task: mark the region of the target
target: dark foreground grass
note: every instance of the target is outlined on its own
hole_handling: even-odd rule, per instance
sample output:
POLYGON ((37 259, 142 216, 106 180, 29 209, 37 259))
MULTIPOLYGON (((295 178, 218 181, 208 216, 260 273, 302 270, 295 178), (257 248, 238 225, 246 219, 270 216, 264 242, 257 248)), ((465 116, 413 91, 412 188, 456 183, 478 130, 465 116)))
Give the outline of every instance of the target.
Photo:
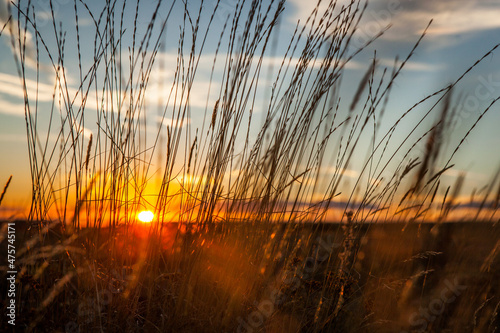
MULTIPOLYGON (((120 258, 110 258, 106 252, 110 230, 100 229, 99 234, 101 254, 91 259, 84 253, 86 238, 82 236, 69 241, 56 225, 45 233, 29 230, 27 221, 17 221, 18 245, 31 241, 31 254, 22 253, 17 257, 20 266, 16 328, 20 330, 82 332, 90 331, 245 332, 386 332, 418 331, 441 332, 495 332, 499 322, 498 308, 500 293, 497 282, 500 277, 499 228, 489 223, 413 224, 405 228, 402 222, 359 226, 359 245, 355 250, 350 247, 346 227, 338 224, 226 224, 209 231, 182 230, 174 223, 166 226, 161 240, 147 234, 147 229, 119 230, 115 236, 115 242, 128 265, 116 265, 120 258), (155 263, 147 262, 145 251, 154 242, 159 259, 155 263), (348 251, 355 251, 349 266, 344 265, 348 251), (41 268, 38 257, 51 257, 41 268), (341 309, 335 312, 341 300, 341 309)), ((95 230, 81 230, 82 235, 95 230)), ((7 293, 3 283, 2 294, 7 293)))

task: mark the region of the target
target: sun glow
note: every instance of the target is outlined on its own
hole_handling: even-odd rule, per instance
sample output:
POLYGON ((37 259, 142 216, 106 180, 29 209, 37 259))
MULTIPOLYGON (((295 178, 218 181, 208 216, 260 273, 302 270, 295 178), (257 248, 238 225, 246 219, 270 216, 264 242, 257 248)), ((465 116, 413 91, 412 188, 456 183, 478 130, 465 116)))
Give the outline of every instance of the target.
POLYGON ((138 220, 144 223, 149 223, 153 220, 154 216, 153 212, 149 211, 142 211, 137 215, 138 220))

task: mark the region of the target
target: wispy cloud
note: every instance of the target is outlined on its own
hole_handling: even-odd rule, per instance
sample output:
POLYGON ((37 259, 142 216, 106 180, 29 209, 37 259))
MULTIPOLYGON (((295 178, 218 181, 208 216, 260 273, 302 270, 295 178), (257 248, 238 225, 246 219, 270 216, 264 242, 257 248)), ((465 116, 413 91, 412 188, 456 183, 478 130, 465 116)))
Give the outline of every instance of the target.
MULTIPOLYGON (((63 108, 67 106, 67 95, 72 102, 74 98, 80 94, 77 88, 71 85, 73 81, 67 74, 63 78, 62 74, 57 80, 55 74, 52 75, 52 84, 41 82, 26 78, 24 82, 29 102, 33 103, 37 100, 40 108, 45 107, 39 103, 50 103, 54 101, 56 105, 61 104, 63 108)), ((0 73, 0 101, 3 101, 0 105, 0 114, 6 114, 11 115, 24 116, 24 87, 21 80, 18 76, 5 73, 0 73)), ((91 91, 88 95, 86 100, 85 109, 99 110, 100 99, 96 97, 95 92, 91 91)), ((75 100, 77 104, 81 100, 77 98, 75 100)), ((118 96, 116 90, 113 96, 118 96)), ((77 109, 80 106, 76 105, 77 109)))
POLYGON ((341 177, 346 177, 354 179, 358 179, 360 175, 361 174, 357 171, 350 169, 339 169, 335 167, 329 167, 324 170, 323 171, 324 174, 329 176, 331 175, 338 174, 343 176, 341 177))
POLYGON ((484 174, 475 172, 456 169, 451 168, 453 169, 448 169, 444 174, 443 172, 443 176, 454 178, 464 175, 469 179, 472 179, 476 181, 486 181, 488 177, 484 174))
MULTIPOLYGON (((413 61, 409 61, 405 63, 404 68, 407 71, 421 71, 434 72, 439 70, 443 70, 446 66, 445 64, 433 64, 421 62, 413 61)), ((394 67, 395 63, 393 59, 381 58, 383 59, 379 59, 381 65, 391 68, 394 67)), ((397 61, 396 66, 400 66, 401 65, 401 61, 397 61)))
MULTIPOLYGON (((429 34, 438 36, 443 35, 450 35, 475 32, 485 30, 500 28, 500 8, 483 8, 473 5, 461 7, 454 11, 448 11, 436 13, 433 18, 435 19, 428 32, 429 34)), ((428 17, 430 13, 426 12, 418 12, 412 14, 408 13, 401 19, 403 20, 413 18, 414 21, 428 17)), ((417 32, 422 33, 422 29, 417 32)))
MULTIPOLYGON (((441 1, 429 0, 414 1, 410 0, 389 1, 381 0, 374 0, 369 2, 368 7, 361 23, 359 29, 372 37, 389 25, 393 26, 380 38, 395 41, 414 41, 415 37, 421 35, 428 22, 433 18, 433 22, 427 33, 427 38, 441 40, 445 37, 461 34, 466 34, 500 28, 500 8, 497 1, 489 0, 445 0, 441 1)), ((317 1, 288 0, 292 7, 293 15, 290 15, 290 22, 294 24, 299 20, 303 23, 317 5, 317 1)), ((350 4, 350 0, 337 1, 337 7, 350 4)), ((320 12, 326 9, 328 1, 323 1, 319 7, 320 12)), ((453 42, 448 40, 448 44, 453 42)))
MULTIPOLYGON (((4 73, 0 73, 0 93, 8 95, 15 98, 24 98, 24 92, 22 84, 20 78, 16 75, 12 75, 4 73)), ((27 91, 29 96, 34 98, 34 97, 38 88, 38 100, 41 102, 45 102, 52 101, 52 97, 54 92, 54 87, 55 86, 40 82, 37 82, 33 80, 27 79, 25 81, 27 91)))
MULTIPOLYGON (((10 22, 1 35, 7 37, 0 40, 6 47, 10 48, 13 54, 19 54, 19 43, 11 44, 11 37, 16 41, 21 41, 23 45, 21 46, 24 53, 24 64, 35 69, 37 66, 37 60, 36 49, 33 35, 30 29, 11 29, 11 27, 15 27, 19 24, 15 18, 17 15, 17 9, 12 5, 10 0, 0 0, 0 27, 3 27, 9 21, 9 14, 11 14, 10 22)), ((38 62, 39 67, 42 71, 46 71, 51 68, 38 62)))
MULTIPOLYGON (((201 54, 199 61, 200 64, 210 64, 210 66, 200 66, 196 74, 196 78, 189 93, 189 106, 202 109, 207 106, 207 96, 209 109, 214 105, 219 96, 221 85, 226 82, 222 76, 224 72, 225 58, 219 54, 216 62, 214 68, 212 83, 210 81, 210 73, 214 60, 215 54, 211 53, 201 54)), ((174 88, 172 94, 169 99, 175 72, 169 68, 174 68, 177 61, 177 53, 167 52, 157 54, 156 64, 163 62, 166 64, 167 69, 159 69, 152 72, 152 76, 147 89, 147 100, 149 105, 160 106, 164 107, 168 100, 168 107, 179 107, 179 103, 186 104, 187 91, 174 88), (163 83, 160 87, 159 81, 163 79, 163 83)), ((295 68, 301 61, 299 57, 286 58, 283 63, 283 56, 264 56, 261 60, 261 66, 262 70, 260 74, 259 84, 259 88, 266 86, 271 87, 274 82, 267 82, 265 79, 267 70, 271 64, 276 72, 282 63, 286 67, 295 68)), ((359 69, 366 70, 366 66, 358 62, 351 60, 352 61, 337 64, 347 69, 357 70, 359 69)), ((312 70, 320 68, 324 59, 319 57, 316 61, 311 61, 307 63, 307 67, 312 70)), ((253 60, 252 66, 254 71, 260 59, 257 55, 253 60)), ((254 112, 260 112, 257 106, 254 112)))
MULTIPOLYGON (((6 114, 11 115, 24 116, 24 88, 19 76, 5 73, 0 73, 0 101, 2 102, 0 105, 0 114, 6 114)), ((29 99, 32 103, 37 99, 39 103, 52 102, 54 97, 54 93, 56 93, 56 101, 58 101, 58 91, 53 84, 44 83, 29 79, 25 79, 26 91, 29 99)), ((69 88, 70 96, 73 96, 77 93, 76 89, 69 88)), ((95 100, 89 100, 89 107, 95 106, 95 100)))

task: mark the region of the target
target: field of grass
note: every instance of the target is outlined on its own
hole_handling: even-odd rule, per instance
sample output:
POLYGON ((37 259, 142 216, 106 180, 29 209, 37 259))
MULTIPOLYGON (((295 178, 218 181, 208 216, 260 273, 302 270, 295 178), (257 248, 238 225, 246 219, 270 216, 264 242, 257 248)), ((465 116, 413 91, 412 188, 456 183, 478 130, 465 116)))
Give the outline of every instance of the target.
POLYGON ((26 242, 32 247, 29 257, 23 252, 19 261, 24 269, 18 280, 20 299, 17 326, 23 330, 81 332, 91 331, 256 332, 495 332, 499 324, 498 295, 500 237, 498 228, 489 223, 410 224, 406 229, 402 223, 364 224, 350 230, 338 224, 235 224, 219 226, 209 231, 181 230, 175 222, 165 228, 161 237, 154 238, 139 227, 116 230, 114 245, 118 253, 111 258, 106 251, 110 243, 109 229, 101 229, 98 236, 91 230, 82 230, 79 238, 67 239, 56 225, 45 234, 29 229, 26 221, 16 221, 19 247, 26 242), (84 252, 87 232, 93 234, 92 239, 100 239, 100 254, 89 257, 84 252), (155 262, 151 262, 149 251, 154 251, 155 262))
MULTIPOLYGON (((165 30, 171 17, 170 3, 155 2, 156 8, 148 12, 139 1, 107 2, 99 12, 84 1, 74 3, 75 26, 65 31, 52 13, 52 34, 37 28, 38 17, 29 5, 10 6, 12 15, 5 28, 11 36, 18 72, 24 88, 25 114, 33 199, 27 219, 2 221, 1 251, 8 252, 8 222, 16 227, 16 327, 8 326, 3 315, 1 326, 19 331, 50 332, 498 332, 500 328, 500 273, 499 174, 492 175, 487 187, 472 193, 469 207, 460 203, 464 174, 449 185, 440 177, 453 167, 453 157, 498 99, 485 108, 460 140, 450 143, 450 134, 457 119, 455 89, 464 77, 499 47, 494 45, 476 62, 456 74, 455 81, 417 102, 392 123, 382 120, 391 92, 426 33, 416 40, 414 48, 391 68, 381 66, 375 53, 349 102, 341 94, 342 79, 350 62, 374 41, 353 47, 352 38, 365 11, 365 1, 317 7, 292 36, 279 35, 279 24, 285 1, 240 1, 218 30, 218 7, 197 6, 195 11, 185 3, 176 59, 166 65, 175 72, 170 86, 161 90, 161 107, 154 118, 146 103, 150 80, 160 64, 165 30), (210 72, 202 128, 194 127, 191 121, 199 71, 210 72), (39 102, 38 85, 48 67, 55 79, 51 104, 39 102), (289 40, 288 48, 273 70, 266 72, 276 38, 289 40), (82 42, 80 20, 90 20, 94 40, 82 42), (138 222, 137 213, 151 209, 155 218, 149 223, 138 222), (353 163, 361 166, 359 176, 350 182, 345 179, 353 163), (419 121, 401 131, 400 124, 418 111, 419 121), (265 94, 263 111, 256 115, 254 111, 265 94), (135 20, 124 19, 126 13, 134 13, 135 20), (217 45, 205 45, 216 35, 217 45), (67 68, 71 58, 78 66, 67 68), (35 54, 36 66, 28 64, 35 54), (79 81, 69 85, 69 76, 79 81), (150 22, 139 27, 138 20, 150 22)), ((3 313, 8 313, 8 284, 2 284, 3 313)), ((7 281, 9 268, 2 262, 1 281, 7 281)), ((2 197, 9 195, 7 182, 2 197)))

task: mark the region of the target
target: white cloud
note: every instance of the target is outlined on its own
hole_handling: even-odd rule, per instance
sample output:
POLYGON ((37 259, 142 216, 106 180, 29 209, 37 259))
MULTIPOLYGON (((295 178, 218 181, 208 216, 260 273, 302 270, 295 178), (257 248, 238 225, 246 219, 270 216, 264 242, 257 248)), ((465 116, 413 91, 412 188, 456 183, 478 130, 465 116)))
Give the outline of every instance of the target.
MULTIPOLYGON (((225 80, 221 77, 225 63, 225 58, 219 54, 215 67, 213 80, 211 85, 209 79, 212 66, 215 54, 208 53, 201 55, 199 63, 206 65, 199 67, 192 87, 189 93, 189 106, 204 109, 207 105, 207 95, 210 88, 210 95, 208 99, 208 108, 210 109, 218 98, 221 85, 225 80)), ((160 70, 157 66, 157 70, 153 71, 151 79, 147 89, 147 98, 148 104, 158 106, 158 102, 164 107, 169 96, 172 86, 172 81, 175 73, 174 70, 168 69, 160 70), (164 80, 163 86, 161 91, 158 82, 164 80)), ((283 61, 283 57, 277 56, 273 57, 267 56, 263 56, 261 65, 262 71, 260 74, 259 86, 270 86, 275 82, 265 82, 267 68, 272 64, 276 72, 283 61)), ((177 53, 161 53, 157 55, 156 63, 159 64, 162 56, 167 68, 172 68, 177 62, 177 53)), ((175 101, 177 108, 181 102, 186 103, 186 90, 183 96, 181 90, 174 88, 174 92, 170 98, 168 107, 173 107, 175 101)), ((352 60, 347 63, 340 63, 339 66, 344 66, 344 69, 367 69, 360 63, 352 60)), ((300 61, 299 57, 294 57, 285 59, 284 67, 296 68, 300 61)), ((320 69, 323 59, 318 57, 315 62, 311 61, 308 64, 309 68, 320 69)), ((256 68, 260 57, 253 58, 252 71, 256 68)))
POLYGON ((324 175, 332 175, 339 174, 343 176, 341 177, 346 177, 354 179, 358 179, 360 175, 361 174, 357 171, 350 169, 339 169, 335 167, 329 167, 322 171, 324 175))
MULTIPOLYGON (((411 61, 407 61, 404 67, 405 72, 406 71, 423 71, 434 72, 442 70, 446 66, 443 64, 432 64, 421 62, 411 61)), ((390 68, 394 67, 394 61, 393 59, 389 59, 385 58, 387 59, 379 59, 381 65, 390 68)), ((400 66, 402 62, 398 61, 395 66, 400 66)))
MULTIPOLYGON (((444 35, 449 35, 474 32, 496 28, 500 28, 500 8, 476 8, 479 6, 467 6, 464 8, 462 7, 454 11, 446 11, 434 14, 433 17, 433 23, 428 31, 429 35, 433 35, 437 36, 444 35)), ((432 14, 427 12, 419 12, 406 15, 401 20, 408 20, 412 15, 414 21, 428 17, 432 14)), ((422 28, 418 33, 423 33, 422 28)))
MULTIPOLYGON (((12 115, 24 116, 24 89, 22 82, 18 76, 5 73, 0 73, 0 100, 2 103, 0 106, 0 113, 12 115), (8 100, 17 101, 15 102, 9 102, 8 100)), ((58 95, 59 89, 54 90, 54 85, 41 82, 36 82, 35 80, 25 79, 26 90, 30 103, 34 103, 36 97, 39 103, 45 103, 53 101, 54 92, 56 92, 56 102, 59 102, 58 95)), ((96 108, 95 98, 88 98, 87 107, 96 108)), ((68 91, 71 99, 77 92, 77 90, 68 86, 68 91)), ((68 84, 71 80, 67 79, 68 84)))
POLYGON ((455 178, 455 179, 462 175, 464 175, 469 179, 473 179, 477 181, 484 181, 488 179, 487 175, 480 173, 462 170, 452 168, 447 170, 443 173, 443 176, 452 177, 450 178, 455 178))
MULTIPOLYGON (((293 15, 289 15, 289 22, 295 25, 299 20, 303 25, 307 19, 316 7, 318 7, 318 14, 319 16, 326 11, 329 5, 330 1, 328 0, 324 0, 318 5, 318 0, 288 0, 287 3, 293 5, 293 15)), ((350 4, 352 0, 338 0, 336 7, 341 9, 341 6, 346 6, 350 4)))
MULTIPOLYGON (((22 99, 24 98, 23 86, 22 86, 20 78, 16 75, 12 75, 4 73, 0 73, 0 93, 2 93, 10 96, 22 99)), ((28 94, 33 99, 36 93, 36 89, 38 88, 38 100, 41 102, 45 102, 52 101, 52 97, 54 90, 53 85, 49 85, 41 82, 37 83, 35 80, 26 79, 25 82, 28 94)))
MULTIPOLYGON (((427 39, 436 39, 441 41, 445 37, 466 33, 477 32, 491 29, 500 28, 500 6, 494 1, 465 0, 461 1, 433 1, 427 0, 421 1, 401 0, 395 1, 373 0, 368 3, 368 7, 359 26, 359 32, 370 37, 374 36, 390 24, 393 26, 380 38, 388 40, 413 41, 422 33, 429 21, 433 18, 433 22, 427 33, 427 39)), ((317 5, 316 1, 288 0, 293 6, 293 13, 290 17, 290 21, 294 24, 300 19, 303 23, 317 5)), ((325 10, 329 1, 321 1, 320 12, 325 10)), ((337 1, 337 7, 349 4, 349 0, 337 1)), ((447 45, 452 42, 448 40, 447 45)))
MULTIPOLYGON (((13 54, 19 55, 19 45, 17 42, 12 45, 11 40, 11 36, 16 41, 21 41, 24 54, 24 62, 28 67, 36 68, 37 64, 36 55, 36 48, 35 48, 33 35, 28 28, 26 32, 23 26, 17 30, 18 22, 14 17, 18 14, 15 12, 11 12, 12 17, 9 24, 5 28, 2 33, 2 36, 8 37, 3 40, 3 42, 7 47, 11 49, 13 54)), ((9 5, 11 11, 16 10, 11 4, 9 0, 0 0, 0 29, 8 22, 9 16, 9 5)), ((40 69, 45 70, 48 68, 41 64, 40 69)))
MULTIPOLYGON (((77 96, 75 100, 77 110, 78 109, 80 100, 79 91, 75 88, 71 86, 72 79, 66 74, 65 78, 61 77, 57 81, 57 85, 40 82, 25 78, 26 91, 32 107, 37 99, 39 103, 50 103, 55 100, 56 105, 61 104, 62 108, 66 108, 64 100, 66 100, 66 89, 70 99, 72 100, 77 96)), ((24 88, 21 80, 18 76, 5 73, 0 73, 0 100, 2 103, 0 106, 0 114, 4 114, 24 116, 24 88), (16 102, 9 102, 11 100, 16 102)), ((101 100, 96 100, 95 92, 91 91, 87 97, 85 108, 90 109, 97 110, 99 105, 101 104, 101 100)), ((56 81, 55 73, 52 77, 54 84, 56 81)), ((44 106, 39 104, 39 108, 44 106)), ((115 90, 115 97, 117 93, 115 90)))

